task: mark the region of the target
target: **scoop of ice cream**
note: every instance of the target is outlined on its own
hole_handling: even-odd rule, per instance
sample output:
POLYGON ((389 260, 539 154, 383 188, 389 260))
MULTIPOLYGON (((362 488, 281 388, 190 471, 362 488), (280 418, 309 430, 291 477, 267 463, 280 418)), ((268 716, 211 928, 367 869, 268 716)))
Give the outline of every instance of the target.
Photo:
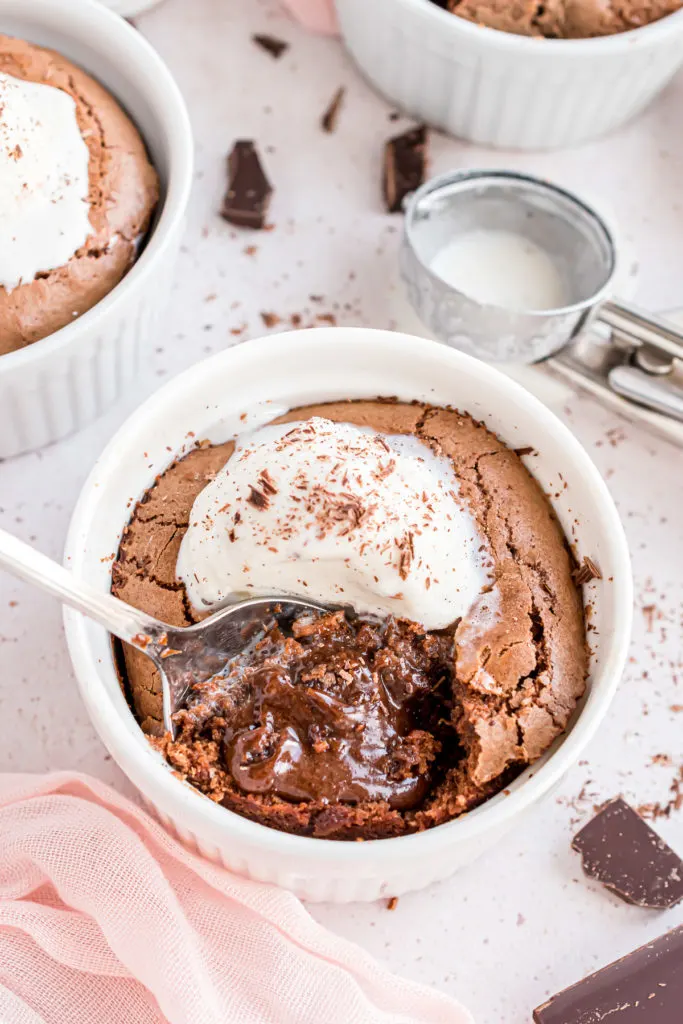
POLYGON ((359 613, 407 618, 429 629, 441 629, 466 614, 488 581, 488 551, 459 492, 458 480, 450 460, 439 457, 417 438, 381 434, 365 429, 316 417, 304 422, 267 426, 241 438, 227 465, 196 497, 176 567, 194 607, 203 610, 233 595, 293 594, 325 603, 351 604, 359 613))
POLYGON ((89 219, 89 154, 80 132, 73 97, 49 85, 22 80, 0 72, 0 222, 3 226, 3 240, 0 246, 0 284, 10 291, 22 281, 32 281, 37 272, 51 270, 67 262, 84 243, 91 231, 89 219))

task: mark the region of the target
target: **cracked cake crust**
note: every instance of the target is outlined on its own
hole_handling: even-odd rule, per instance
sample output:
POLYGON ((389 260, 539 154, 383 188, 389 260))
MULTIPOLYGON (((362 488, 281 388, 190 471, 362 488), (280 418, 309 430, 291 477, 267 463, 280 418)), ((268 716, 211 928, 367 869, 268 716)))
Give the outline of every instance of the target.
POLYGON ((0 71, 22 80, 45 84, 61 89, 75 100, 78 124, 89 153, 89 215, 92 231, 85 243, 64 266, 38 273, 34 280, 8 291, 0 285, 0 356, 44 338, 77 318, 106 296, 123 277, 135 261, 138 241, 147 230, 159 196, 158 177, 148 158, 144 144, 136 128, 112 96, 96 81, 57 52, 39 47, 24 40, 0 34, 0 71))
POLYGON ((513 34, 551 38, 579 39, 618 34, 639 28, 675 13, 683 6, 683 0, 544 0, 543 4, 535 0, 447 0, 446 7, 455 15, 483 26, 513 34))
MULTIPOLYGON (((572 577, 573 560, 548 500, 516 454, 470 416, 442 408, 379 401, 335 402, 292 410, 278 422, 305 419, 316 415, 389 433, 413 434, 453 461, 462 493, 474 516, 495 564, 495 580, 490 592, 482 594, 469 615, 454 626, 450 690, 445 707, 453 737, 440 761, 440 771, 428 796, 417 809, 398 811, 381 802, 326 806, 284 801, 271 795, 242 793, 222 764, 219 743, 202 735, 174 744, 162 736, 160 684, 156 669, 144 654, 126 646, 124 652, 128 691, 139 722, 178 773, 212 798, 255 820, 286 831, 332 838, 378 838, 431 827, 457 816, 504 787, 512 777, 539 757, 564 729, 585 687, 587 656, 582 600, 572 577)), ((231 444, 198 447, 163 473, 137 506, 124 532, 113 574, 113 592, 127 602, 178 626, 198 621, 174 569, 194 498, 227 461, 235 447, 231 444)))

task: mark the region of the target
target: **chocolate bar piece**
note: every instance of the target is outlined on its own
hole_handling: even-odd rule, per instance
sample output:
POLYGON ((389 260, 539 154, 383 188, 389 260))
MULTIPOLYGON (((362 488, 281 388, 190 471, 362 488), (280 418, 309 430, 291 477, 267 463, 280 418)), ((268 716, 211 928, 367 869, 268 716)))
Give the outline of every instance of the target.
POLYGON ((389 212, 401 212, 404 198, 419 187, 424 181, 426 169, 427 133, 426 126, 422 125, 390 139, 385 144, 383 179, 383 189, 386 206, 389 212))
POLYGON ((257 229, 263 229, 273 189, 262 168, 254 143, 248 140, 237 140, 228 158, 228 187, 221 211, 223 218, 235 225, 257 229))
POLYGON ((272 56, 273 58, 278 59, 289 47, 289 43, 276 37, 266 34, 253 34, 252 41, 272 56))
POLYGON ((333 133, 336 129, 340 111, 346 91, 344 87, 338 88, 323 115, 321 119, 321 128, 327 133, 333 133))
POLYGON ((683 926, 680 926, 565 990, 534 1010, 533 1017, 536 1024, 600 1024, 605 1021, 609 1024, 680 1024, 683 1019, 683 926))
MULTIPOLYGON (((571 846, 581 854, 585 874, 599 882, 626 902, 646 908, 659 909, 671 908, 683 899, 683 861, 625 801, 619 798, 606 805, 573 839, 571 846)), ((683 1006, 680 1015, 683 1021, 683 1006)))

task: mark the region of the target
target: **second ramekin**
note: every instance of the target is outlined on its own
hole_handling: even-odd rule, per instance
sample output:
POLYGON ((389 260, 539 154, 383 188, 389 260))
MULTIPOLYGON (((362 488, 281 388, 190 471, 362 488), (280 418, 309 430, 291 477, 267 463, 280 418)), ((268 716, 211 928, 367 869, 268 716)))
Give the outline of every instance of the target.
POLYGON ((627 543, 612 499, 591 460, 567 428, 540 402, 494 368, 438 343, 384 331, 334 328, 292 332, 236 346, 194 366, 163 387, 129 419, 104 452, 83 489, 70 526, 66 552, 71 570, 104 592, 111 586, 111 559, 130 514, 131 500, 140 497, 175 454, 198 438, 225 440, 244 429, 240 416, 247 411, 251 427, 297 405, 327 400, 392 395, 466 409, 514 447, 535 446, 532 470, 546 491, 557 495, 556 512, 581 552, 597 560, 605 580, 588 586, 594 628, 588 693, 568 732, 545 757, 517 779, 510 788, 459 819, 420 834, 363 843, 322 840, 285 834, 248 820, 216 804, 176 778, 166 763, 152 750, 133 717, 119 684, 107 631, 70 610, 64 611, 67 638, 81 693, 96 729, 113 757, 167 827, 197 851, 241 874, 282 886, 307 899, 345 902, 397 895, 446 877, 490 846, 560 780, 598 729, 620 679, 630 636, 632 586, 627 543))
POLYGON ((474 142, 503 148, 550 149, 575 145, 610 132, 641 111, 683 65, 683 10, 634 31, 599 38, 558 40, 525 37, 489 29, 457 17, 428 0, 335 0, 340 28, 348 50, 370 82, 402 109, 431 125, 474 142))
POLYGON ((45 0, 0 0, 0 32, 56 49, 98 79, 124 107, 139 128, 161 180, 160 205, 141 256, 121 282, 104 299, 74 322, 40 341, 0 357, 0 459, 48 445, 80 429, 105 411, 139 372, 141 351, 152 338, 168 298, 173 269, 181 238, 192 178, 193 140, 185 103, 166 65, 140 33, 95 0, 69 0, 68 4, 45 0))

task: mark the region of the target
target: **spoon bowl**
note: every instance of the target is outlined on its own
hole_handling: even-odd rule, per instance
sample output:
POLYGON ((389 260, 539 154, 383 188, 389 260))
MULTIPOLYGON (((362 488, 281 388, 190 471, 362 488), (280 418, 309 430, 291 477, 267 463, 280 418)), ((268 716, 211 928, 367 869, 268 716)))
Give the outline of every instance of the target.
POLYGON ((153 661, 161 676, 164 729, 174 738, 175 730, 173 716, 181 708, 192 682, 203 682, 222 673, 231 661, 276 622, 287 626, 298 614, 326 612, 327 607, 300 599, 282 596, 258 597, 227 604, 191 627, 174 627, 136 609, 110 594, 104 594, 78 579, 64 567, 4 530, 0 530, 0 567, 37 586, 99 623, 121 640, 139 649, 153 661))
POLYGON ((182 708, 190 686, 194 683, 204 682, 223 673, 230 661, 250 646, 274 624, 287 626, 298 616, 307 612, 322 613, 329 610, 323 606, 295 598, 274 596, 244 600, 223 607, 205 619, 189 627, 171 627, 155 620, 149 633, 141 633, 128 640, 151 658, 160 673, 162 686, 163 720, 165 731, 175 737, 174 714, 182 708))

